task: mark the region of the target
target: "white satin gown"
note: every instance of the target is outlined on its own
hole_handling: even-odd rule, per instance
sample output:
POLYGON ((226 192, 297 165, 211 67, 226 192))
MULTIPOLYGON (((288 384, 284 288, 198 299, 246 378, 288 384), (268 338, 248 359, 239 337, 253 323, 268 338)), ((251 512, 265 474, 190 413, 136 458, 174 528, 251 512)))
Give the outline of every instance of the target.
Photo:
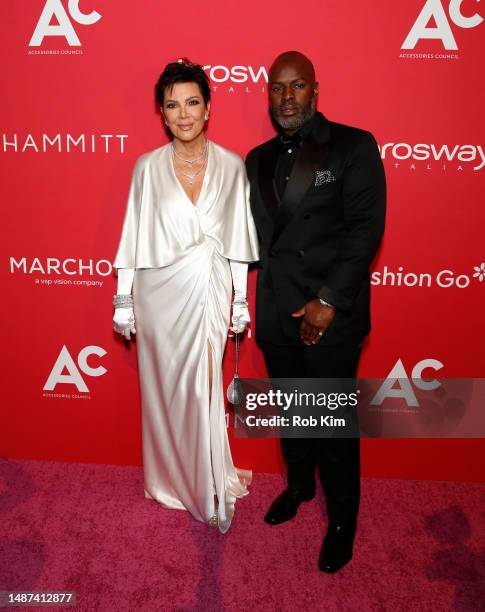
POLYGON ((246 495, 252 472, 237 469, 233 463, 227 435, 222 377, 222 359, 229 329, 232 287, 229 259, 248 262, 258 260, 257 236, 249 205, 249 188, 243 161, 239 156, 209 141, 207 166, 196 206, 191 202, 175 175, 170 146, 166 145, 139 158, 134 169, 121 238, 114 264, 115 268, 135 268, 133 291, 138 361, 142 406, 142 439, 145 495, 170 508, 188 510, 198 520, 218 525, 220 532, 227 532, 233 516, 236 498, 246 495), (212 392, 209 388, 209 362, 212 358, 212 392))

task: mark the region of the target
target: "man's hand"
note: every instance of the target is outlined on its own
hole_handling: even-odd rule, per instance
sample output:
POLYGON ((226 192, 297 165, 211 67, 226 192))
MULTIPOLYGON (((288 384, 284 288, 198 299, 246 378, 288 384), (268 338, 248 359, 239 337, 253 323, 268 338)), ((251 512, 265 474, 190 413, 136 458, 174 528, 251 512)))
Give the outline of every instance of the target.
POLYGON ((303 317, 300 329, 300 336, 303 342, 307 345, 317 344, 327 329, 331 324, 335 316, 335 308, 330 306, 323 306, 318 299, 313 299, 297 311, 291 314, 292 317, 303 317))

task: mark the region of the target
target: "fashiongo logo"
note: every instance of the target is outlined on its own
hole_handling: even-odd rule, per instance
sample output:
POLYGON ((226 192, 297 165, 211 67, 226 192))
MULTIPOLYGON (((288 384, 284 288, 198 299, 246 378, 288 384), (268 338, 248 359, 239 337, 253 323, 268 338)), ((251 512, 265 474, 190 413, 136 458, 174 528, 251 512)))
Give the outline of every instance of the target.
POLYGON ((446 288, 453 288, 464 289, 477 282, 482 283, 485 279, 485 262, 482 262, 478 265, 473 266, 469 274, 460 274, 448 269, 444 269, 434 273, 423 272, 419 273, 405 271, 404 266, 399 266, 396 271, 391 269, 386 266, 380 271, 373 271, 371 275, 371 285, 378 286, 407 287, 413 287, 428 288, 432 287, 448 289, 446 288))
MULTIPOLYGON (((88 363, 88 358, 93 355, 102 357, 106 354, 106 350, 98 346, 91 345, 84 348, 79 352, 77 359, 77 365, 73 358, 64 344, 43 388, 44 391, 53 391, 57 385, 74 385, 80 393, 89 393, 89 389, 86 384, 81 372, 88 376, 97 377, 104 375, 107 371, 103 366, 91 367, 88 363), (62 373, 65 369, 68 373, 62 373)), ((52 397, 52 394, 44 394, 45 397, 52 397)))
MULTIPOLYGON (((401 49, 413 50, 421 39, 432 39, 441 41, 445 50, 459 50, 450 24, 450 20, 457 26, 463 29, 468 29, 477 27, 484 21, 483 17, 477 12, 469 16, 462 15, 462 6, 463 0, 450 0, 448 6, 449 20, 441 0, 426 0, 425 4, 422 9, 402 45, 401 49), (434 21, 435 25, 430 25, 430 20, 434 21)), ((424 57, 448 57, 445 55, 424 54, 424 57)), ((449 57, 455 58, 459 56, 453 55, 449 57)), ((407 57, 407 54, 403 54, 402 57, 407 57)), ((408 55, 415 57, 411 54, 408 55)))
MULTIPOLYGON (((62 0, 46 0, 43 10, 38 21, 31 39, 29 43, 29 47, 39 47, 42 43, 45 37, 55 36, 56 37, 64 37, 71 47, 77 47, 81 46, 80 40, 73 26, 72 22, 61 1, 62 0), (51 24, 53 17, 57 20, 58 24, 51 24)), ((86 14, 81 12, 79 5, 79 0, 68 0, 68 11, 72 19, 79 24, 84 25, 92 25, 101 19, 101 15, 94 10, 86 14)))
POLYGON ((443 144, 439 145, 423 143, 412 144, 404 142, 390 142, 379 146, 382 159, 392 161, 395 168, 407 168, 414 171, 421 167, 427 170, 453 170, 462 171, 470 169, 476 172, 482 170, 485 166, 485 151, 481 145, 465 144, 457 144, 453 145, 443 144))

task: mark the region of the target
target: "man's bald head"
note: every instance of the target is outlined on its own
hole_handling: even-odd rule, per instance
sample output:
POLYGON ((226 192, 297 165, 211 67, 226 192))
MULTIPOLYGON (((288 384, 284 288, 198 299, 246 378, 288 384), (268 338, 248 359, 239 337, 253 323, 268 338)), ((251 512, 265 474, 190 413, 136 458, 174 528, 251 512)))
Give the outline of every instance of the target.
POLYGON ((297 130, 312 117, 315 112, 316 100, 318 92, 318 84, 315 80, 315 72, 312 62, 302 53, 295 51, 288 51, 279 55, 272 64, 269 73, 269 100, 271 112, 274 119, 286 133, 291 134, 297 130))
POLYGON ((302 76, 304 76, 309 83, 315 83, 315 71, 312 63, 303 53, 296 51, 288 51, 279 55, 272 64, 269 71, 269 80, 272 81, 272 75, 278 74, 279 72, 288 68, 296 69, 302 76))

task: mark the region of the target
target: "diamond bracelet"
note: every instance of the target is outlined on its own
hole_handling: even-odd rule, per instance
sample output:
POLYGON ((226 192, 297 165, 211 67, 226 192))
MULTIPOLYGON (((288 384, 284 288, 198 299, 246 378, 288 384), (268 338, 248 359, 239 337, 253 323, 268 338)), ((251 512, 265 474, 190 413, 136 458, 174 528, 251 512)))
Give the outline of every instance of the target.
POLYGON ((115 308, 133 308, 133 298, 131 294, 115 294, 113 297, 113 304, 115 308))

